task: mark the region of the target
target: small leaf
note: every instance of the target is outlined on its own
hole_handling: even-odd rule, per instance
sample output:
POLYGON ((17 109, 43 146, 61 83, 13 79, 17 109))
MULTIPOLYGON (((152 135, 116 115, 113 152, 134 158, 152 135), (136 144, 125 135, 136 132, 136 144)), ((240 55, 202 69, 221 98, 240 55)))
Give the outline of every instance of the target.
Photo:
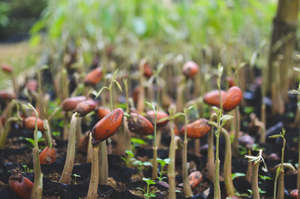
POLYGON ((274 139, 275 138, 279 138, 283 136, 281 134, 277 134, 275 135, 269 136, 269 138, 274 139))
POLYGON ((144 145, 145 143, 145 141, 141 139, 137 138, 131 138, 131 142, 134 144, 144 145))
POLYGON ((233 173, 232 176, 232 180, 236 179, 234 178, 245 176, 245 175, 246 174, 242 173, 236 172, 238 173, 233 173))
POLYGON ((123 91, 121 86, 117 80, 114 80, 115 85, 116 84, 120 91, 121 93, 123 91))
POLYGON ((147 161, 145 162, 143 162, 143 166, 152 166, 152 163, 147 161))
POLYGON ((232 117, 234 116, 227 114, 225 116, 224 114, 221 118, 221 120, 226 122, 234 118, 232 117))

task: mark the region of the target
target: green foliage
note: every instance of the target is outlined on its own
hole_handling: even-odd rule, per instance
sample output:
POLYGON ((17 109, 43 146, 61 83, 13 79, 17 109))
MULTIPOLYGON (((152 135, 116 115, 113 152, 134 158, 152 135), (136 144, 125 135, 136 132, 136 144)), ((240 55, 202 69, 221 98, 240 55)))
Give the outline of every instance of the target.
POLYGON ((170 163, 170 158, 163 159, 157 158, 157 161, 160 165, 160 170, 158 178, 159 181, 163 181, 166 177, 163 176, 166 174, 167 174, 166 165, 170 163))
POLYGON ((253 52, 259 45, 269 34, 273 14, 274 16, 276 3, 271 0, 262 1, 256 0, 249 1, 235 0, 220 1, 214 0, 172 1, 170 4, 165 1, 149 0, 127 0, 125 4, 122 0, 106 0, 102 1, 94 0, 89 0, 85 1, 81 0, 52 0, 48 2, 47 8, 43 13, 43 17, 32 29, 33 36, 32 41, 34 44, 39 43, 42 39, 39 32, 46 29, 48 33, 46 40, 53 47, 60 49, 64 49, 71 40, 77 46, 84 46, 85 50, 103 50, 106 46, 111 44, 115 45, 122 44, 129 47, 133 45, 136 47, 128 51, 133 58, 142 49, 146 51, 145 54, 154 54, 161 57, 162 51, 168 53, 171 49, 176 52, 191 56, 199 56, 199 48, 209 44, 217 46, 222 42, 229 46, 236 44, 235 48, 250 48, 249 52, 253 52), (148 45, 158 45, 162 48, 147 48, 148 45), (252 24, 253 28, 249 28, 252 24))
MULTIPOLYGON (((34 139, 32 138, 23 138, 22 136, 22 140, 23 139, 29 143, 31 147, 34 147, 34 139)), ((42 136, 42 134, 39 130, 37 133, 38 141, 38 143, 45 141, 45 140, 42 136)))
POLYGON ((147 185, 146 189, 140 188, 138 189, 142 191, 143 191, 144 195, 144 196, 146 199, 155 198, 156 196, 155 191, 151 190, 150 189, 150 185, 152 185, 156 184, 155 181, 154 182, 151 178, 147 178, 143 177, 143 180, 147 185))

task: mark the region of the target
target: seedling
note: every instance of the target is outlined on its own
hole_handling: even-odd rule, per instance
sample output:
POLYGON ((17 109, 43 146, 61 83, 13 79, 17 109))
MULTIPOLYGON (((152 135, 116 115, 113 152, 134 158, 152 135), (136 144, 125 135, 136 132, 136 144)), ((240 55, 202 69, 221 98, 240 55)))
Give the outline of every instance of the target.
POLYGON ((34 138, 33 158, 34 174, 34 183, 31 197, 36 199, 40 199, 42 198, 43 182, 43 175, 41 171, 39 156, 38 136, 38 113, 34 107, 30 104, 27 104, 26 107, 31 109, 33 110, 35 114, 35 119, 34 138))
POLYGON ((147 185, 146 189, 141 188, 137 188, 140 190, 144 193, 144 197, 147 199, 154 198, 156 197, 156 193, 155 195, 156 191, 155 190, 151 190, 151 185, 155 185, 156 184, 155 181, 151 180, 153 179, 147 178, 143 178, 143 180, 147 185))
POLYGON ((6 141, 11 128, 11 123, 14 122, 18 122, 22 121, 22 119, 19 114, 19 108, 20 110, 19 102, 15 100, 12 100, 7 106, 3 112, 2 113, 0 123, 0 149, 3 149, 5 146, 6 141), (16 106, 17 108, 17 116, 13 117, 13 110, 16 106))
POLYGON ((258 156, 252 156, 246 155, 245 157, 249 159, 250 162, 253 162, 253 168, 251 182, 252 193, 253 199, 260 199, 260 190, 258 184, 258 176, 259 166, 262 161, 264 164, 264 170, 267 170, 267 168, 265 164, 264 160, 262 156, 262 150, 259 150, 259 152, 258 156))
POLYGON ((189 182, 188 177, 187 158, 187 148, 188 142, 187 137, 194 138, 199 138, 205 135, 210 131, 211 127, 207 124, 207 120, 203 119, 201 119, 197 120, 192 123, 188 124, 189 123, 188 116, 188 111, 194 107, 192 106, 189 107, 184 109, 185 122, 185 126, 181 129, 181 134, 184 134, 184 143, 182 155, 183 155, 182 166, 182 172, 184 184, 184 189, 185 197, 192 197, 193 195, 189 182))
POLYGON ((67 154, 65 163, 63 171, 61 175, 60 182, 60 183, 69 184, 71 181, 71 177, 75 159, 76 141, 76 132, 78 129, 78 121, 80 118, 78 117, 78 113, 74 113, 72 116, 71 120, 70 129, 68 137, 67 154))
POLYGON ((72 176, 74 177, 74 184, 77 184, 76 180, 78 180, 76 179, 81 177, 81 176, 77 174, 74 173, 72 176))
POLYGON ((165 166, 169 164, 170 163, 170 159, 169 158, 163 159, 158 158, 157 161, 158 162, 160 166, 160 170, 158 178, 159 181, 163 181, 166 177, 163 176, 168 173, 167 172, 165 169, 165 166))
POLYGON ((274 183, 274 199, 284 199, 284 174, 285 176, 284 169, 285 167, 291 169, 291 170, 295 170, 295 169, 292 165, 288 163, 284 163, 284 155, 285 151, 286 143, 285 135, 286 133, 285 129, 281 129, 283 130, 278 134, 270 136, 270 138, 276 138, 274 139, 281 138, 283 141, 283 143, 281 151, 281 162, 279 165, 275 166, 276 170, 276 173, 274 183), (277 189, 278 186, 278 191, 277 189))

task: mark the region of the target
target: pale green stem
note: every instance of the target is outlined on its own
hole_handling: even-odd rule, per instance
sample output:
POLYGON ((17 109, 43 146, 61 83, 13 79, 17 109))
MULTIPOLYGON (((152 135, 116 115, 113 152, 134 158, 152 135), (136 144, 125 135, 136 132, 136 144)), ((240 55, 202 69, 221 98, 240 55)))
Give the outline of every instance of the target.
POLYGON ((168 199, 176 199, 176 189, 175 172, 175 163, 176 147, 176 143, 174 129, 174 125, 173 121, 170 121, 171 137, 171 141, 169 150, 169 154, 170 162, 168 168, 168 174, 169 190, 168 199))
POLYGON ((193 196, 193 193, 191 187, 189 183, 188 175, 187 160, 187 146, 188 148, 187 132, 188 118, 187 112, 186 110, 184 111, 185 117, 185 121, 184 138, 184 146, 182 156, 183 154, 182 167, 182 172, 184 187, 184 191, 185 197, 187 197, 188 198, 193 196))
POLYGON ((38 136, 38 129, 37 122, 38 114, 36 110, 32 107, 33 111, 34 110, 36 118, 35 123, 34 136, 34 140, 33 157, 34 175, 34 184, 33 186, 31 198, 34 199, 42 199, 43 183, 43 175, 41 171, 39 156, 38 136))

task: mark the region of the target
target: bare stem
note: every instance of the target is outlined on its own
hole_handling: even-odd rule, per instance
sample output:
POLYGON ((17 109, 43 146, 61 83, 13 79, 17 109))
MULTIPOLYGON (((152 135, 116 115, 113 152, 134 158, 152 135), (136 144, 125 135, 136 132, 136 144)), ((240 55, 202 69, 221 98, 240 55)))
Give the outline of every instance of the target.
POLYGON ((236 107, 235 110, 235 115, 234 113, 235 119, 235 134, 233 144, 233 150, 235 155, 237 156, 239 154, 238 145, 239 143, 238 142, 240 130, 240 118, 239 107, 236 107))
POLYGON ((72 116, 69 134, 68 138, 67 153, 67 154, 63 171, 59 182, 62 183, 66 184, 70 184, 71 180, 71 177, 75 159, 76 143, 76 131, 77 123, 79 118, 76 117, 77 113, 74 113, 72 116))
POLYGON ((184 111, 185 115, 185 120, 184 143, 184 147, 182 153, 183 158, 182 163, 182 172, 184 187, 184 193, 186 198, 192 197, 193 195, 190 184, 189 183, 188 176, 187 159, 187 150, 188 144, 187 135, 187 131, 188 119, 187 112, 186 110, 184 111))
POLYGON ((36 117, 34 133, 34 144, 33 153, 34 179, 34 184, 33 186, 31 198, 34 199, 40 199, 42 198, 43 182, 43 175, 41 171, 39 156, 38 137, 38 129, 37 122, 38 114, 36 110, 34 109, 32 105, 30 105, 33 110, 34 110, 36 117))
POLYGON ((63 140, 67 140, 68 139, 69 131, 69 127, 68 122, 69 124, 69 119, 68 112, 65 112, 64 115, 64 127, 63 136, 63 140))
POLYGON ((108 177, 108 161, 107 152, 106 139, 99 144, 99 151, 100 149, 99 158, 99 183, 102 184, 106 184, 108 177))
POLYGON ((157 110, 153 110, 155 111, 154 128, 154 132, 153 149, 153 166, 152 175, 152 179, 156 179, 158 177, 157 170, 158 166, 157 157, 157 151, 158 147, 157 138, 157 110))
POLYGON ((253 169, 251 181, 252 181, 251 186, 253 194, 253 199, 260 199, 259 191, 258 182, 258 174, 260 162, 256 162, 256 164, 254 161, 253 165, 253 169))
MULTIPOLYGON (((246 178, 249 183, 251 183, 252 179, 253 171, 253 162, 249 161, 248 162, 247 170, 246 174, 246 178)), ((252 154, 250 149, 248 149, 248 156, 251 156, 252 154)))
MULTIPOLYGON (((221 127, 221 131, 224 136, 226 141, 225 149, 225 153, 224 170, 224 177, 227 196, 234 196, 235 194, 235 190, 232 179, 232 156, 231 145, 231 141, 230 136, 226 129, 222 128, 221 127)), ((213 125, 213 126, 218 128, 218 124, 217 124, 214 122, 209 121, 209 124, 213 125)))
MULTIPOLYGON (((87 198, 90 199, 96 199, 98 195, 98 191, 99 177, 99 163, 98 156, 99 158, 98 152, 99 154, 99 148, 98 146, 94 146, 92 150, 92 154, 91 171, 90 181, 87 198)), ((90 137, 92 136, 90 135, 89 135, 90 137)))
POLYGON ((168 199, 176 199, 176 189, 175 172, 175 160, 176 148, 177 148, 176 144, 176 140, 174 130, 174 125, 173 121, 170 121, 171 136, 171 140, 169 152, 170 163, 168 167, 168 174, 169 190, 168 199))
POLYGON ((215 176, 215 167, 214 160, 215 162, 214 151, 214 135, 212 131, 208 133, 208 144, 207 161, 207 165, 208 175, 211 182, 214 182, 215 176))
MULTIPOLYGON (((15 120, 8 119, 5 123, 3 127, 1 121, 0 135, 0 149, 3 149, 5 146, 6 140, 9 132, 11 128, 11 122, 15 120)), ((6 113, 3 115, 1 115, 5 118, 9 118, 11 116, 13 108, 15 107, 16 103, 14 100, 10 102, 6 108, 3 113, 6 113)))

